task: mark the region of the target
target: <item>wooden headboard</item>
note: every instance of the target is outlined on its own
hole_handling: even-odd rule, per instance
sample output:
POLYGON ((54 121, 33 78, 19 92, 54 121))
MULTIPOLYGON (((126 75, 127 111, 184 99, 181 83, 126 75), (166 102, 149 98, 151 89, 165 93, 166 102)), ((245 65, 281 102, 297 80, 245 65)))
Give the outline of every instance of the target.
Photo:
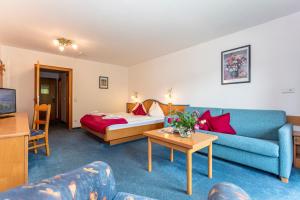
POLYGON ((292 124, 296 126, 300 126, 300 116, 287 116, 287 119, 288 123, 292 124))
MULTIPOLYGON (((157 102, 160 106, 163 111, 165 116, 169 114, 170 109, 170 105, 162 103, 156 100, 152 99, 148 99, 142 102, 147 112, 148 112, 153 102, 157 102)), ((172 111, 176 111, 183 112, 188 105, 173 105, 172 103, 171 108, 172 111)), ((127 106, 127 113, 130 113, 136 104, 137 103, 127 103, 126 108, 127 106)))

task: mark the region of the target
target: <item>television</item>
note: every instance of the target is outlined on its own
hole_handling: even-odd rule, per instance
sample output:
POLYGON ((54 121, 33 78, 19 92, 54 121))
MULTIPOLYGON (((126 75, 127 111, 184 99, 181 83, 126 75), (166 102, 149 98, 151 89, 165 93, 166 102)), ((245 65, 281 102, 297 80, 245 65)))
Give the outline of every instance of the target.
POLYGON ((17 112, 16 111, 16 91, 15 89, 1 88, 0 89, 0 115, 8 114, 17 112))

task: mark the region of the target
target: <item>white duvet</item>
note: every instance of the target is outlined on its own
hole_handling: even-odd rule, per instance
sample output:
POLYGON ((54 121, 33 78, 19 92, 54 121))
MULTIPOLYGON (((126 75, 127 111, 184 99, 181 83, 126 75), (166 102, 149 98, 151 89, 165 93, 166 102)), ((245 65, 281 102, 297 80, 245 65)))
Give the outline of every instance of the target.
POLYGON ((92 112, 91 115, 96 115, 100 116, 105 115, 104 119, 112 119, 123 118, 127 120, 128 124, 120 124, 112 125, 108 127, 110 130, 114 130, 123 128, 127 128, 137 126, 145 125, 163 122, 164 121, 164 117, 151 116, 145 115, 147 116, 135 115, 131 114, 133 113, 118 112, 120 113, 108 113, 92 112))

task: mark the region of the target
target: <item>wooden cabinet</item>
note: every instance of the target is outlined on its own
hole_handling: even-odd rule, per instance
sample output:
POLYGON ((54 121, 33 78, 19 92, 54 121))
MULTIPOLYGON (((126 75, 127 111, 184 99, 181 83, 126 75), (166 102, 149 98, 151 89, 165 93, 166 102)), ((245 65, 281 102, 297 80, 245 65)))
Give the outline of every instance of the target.
POLYGON ((300 131, 295 131, 293 135, 294 135, 294 165, 296 168, 300 168, 300 131))
POLYGON ((22 185, 27 183, 28 177, 28 146, 29 128, 28 117, 26 113, 16 113, 14 117, 1 118, 0 121, 0 192, 22 185))

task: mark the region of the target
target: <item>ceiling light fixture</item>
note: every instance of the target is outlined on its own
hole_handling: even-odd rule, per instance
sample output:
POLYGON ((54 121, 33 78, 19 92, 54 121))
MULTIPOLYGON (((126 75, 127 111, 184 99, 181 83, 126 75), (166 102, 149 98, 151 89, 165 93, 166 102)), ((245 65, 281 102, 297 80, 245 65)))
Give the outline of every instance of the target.
POLYGON ((53 43, 57 48, 58 46, 59 51, 63 52, 64 51, 66 47, 71 47, 75 50, 79 49, 78 48, 78 46, 74 41, 64 38, 58 38, 54 40, 53 39, 53 43))

